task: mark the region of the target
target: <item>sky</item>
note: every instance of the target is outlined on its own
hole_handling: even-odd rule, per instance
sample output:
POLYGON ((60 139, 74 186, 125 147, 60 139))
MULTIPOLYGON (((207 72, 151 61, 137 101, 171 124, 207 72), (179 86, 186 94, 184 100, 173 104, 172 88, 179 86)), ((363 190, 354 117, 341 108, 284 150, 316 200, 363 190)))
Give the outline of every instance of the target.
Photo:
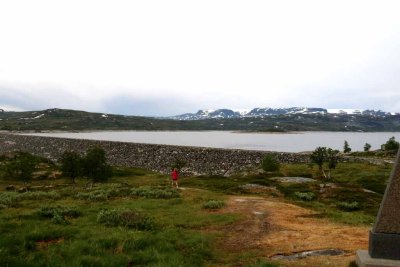
POLYGON ((247 109, 258 107, 318 107, 332 109, 379 109, 391 112, 400 112, 400 1, 311 0, 239 1, 233 0, 169 1, 141 0, 68 0, 0 1, 0 108, 7 110, 38 110, 50 108, 61 108, 130 115, 153 116, 167 116, 216 108, 247 109))

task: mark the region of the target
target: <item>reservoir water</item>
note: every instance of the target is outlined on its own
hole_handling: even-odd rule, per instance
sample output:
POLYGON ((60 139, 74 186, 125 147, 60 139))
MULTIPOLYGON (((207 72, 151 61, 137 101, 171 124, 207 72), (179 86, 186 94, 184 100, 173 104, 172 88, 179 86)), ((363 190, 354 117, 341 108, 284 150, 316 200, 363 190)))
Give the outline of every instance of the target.
POLYGON ((353 151, 363 151, 364 143, 368 143, 372 146, 372 150, 379 149, 389 138, 394 136, 398 142, 400 139, 400 132, 306 132, 276 133, 248 133, 225 131, 97 131, 93 132, 64 132, 32 133, 27 135, 45 136, 69 138, 97 140, 117 141, 138 143, 159 144, 221 148, 289 152, 296 152, 311 151, 320 146, 329 147, 334 149, 343 150, 344 141, 346 140, 353 151))

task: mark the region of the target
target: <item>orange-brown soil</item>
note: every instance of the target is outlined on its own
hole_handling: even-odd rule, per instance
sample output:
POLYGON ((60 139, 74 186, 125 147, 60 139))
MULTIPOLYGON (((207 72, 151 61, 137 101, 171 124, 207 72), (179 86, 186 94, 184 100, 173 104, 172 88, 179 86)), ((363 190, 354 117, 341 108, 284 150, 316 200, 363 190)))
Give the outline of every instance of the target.
POLYGON ((361 226, 350 226, 331 222, 327 219, 318 218, 314 211, 291 204, 272 198, 234 196, 229 198, 227 207, 220 212, 237 213, 242 215, 244 219, 224 229, 225 237, 221 242, 220 246, 233 253, 249 250, 257 251, 257 256, 271 261, 272 256, 281 254, 288 255, 309 250, 336 249, 345 251, 344 255, 334 256, 315 256, 293 260, 276 260, 278 264, 282 266, 348 266, 351 261, 355 260, 355 252, 360 249, 368 249, 368 233, 371 227, 361 226))

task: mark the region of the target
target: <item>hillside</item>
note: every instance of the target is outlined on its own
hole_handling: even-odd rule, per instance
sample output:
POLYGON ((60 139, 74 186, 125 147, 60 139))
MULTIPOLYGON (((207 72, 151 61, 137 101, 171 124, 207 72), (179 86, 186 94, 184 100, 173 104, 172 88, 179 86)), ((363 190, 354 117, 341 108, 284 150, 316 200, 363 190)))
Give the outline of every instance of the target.
POLYGON ((41 111, 11 112, 0 112, 0 130, 24 131, 62 130, 67 131, 90 130, 225 130, 248 131, 273 131, 277 132, 296 131, 363 131, 367 132, 378 131, 400 131, 400 115, 384 115, 378 116, 374 114, 332 114, 326 113, 286 114, 250 117, 210 118, 194 120, 179 120, 168 118, 160 118, 133 116, 129 116, 60 109, 48 109, 41 111))
POLYGON ((307 164, 282 164, 279 172, 260 172, 256 170, 237 173, 230 177, 218 176, 192 176, 179 178, 179 189, 172 188, 168 176, 142 169, 114 167, 114 175, 106 182, 87 187, 87 178, 79 177, 73 186, 71 179, 62 177, 57 166, 45 159, 37 158, 37 168, 28 185, 5 171, 15 158, 4 156, 0 159, 0 260, 0 266, 211 266, 322 266, 354 266, 355 250, 368 248, 368 232, 375 218, 391 166, 356 163, 345 163, 338 165, 331 183, 324 187, 316 165, 312 168, 307 164), (300 182, 296 179, 301 175, 313 178, 300 182), (284 183, 277 177, 292 180, 284 183), (321 251, 328 252, 324 254, 313 254, 321 251))

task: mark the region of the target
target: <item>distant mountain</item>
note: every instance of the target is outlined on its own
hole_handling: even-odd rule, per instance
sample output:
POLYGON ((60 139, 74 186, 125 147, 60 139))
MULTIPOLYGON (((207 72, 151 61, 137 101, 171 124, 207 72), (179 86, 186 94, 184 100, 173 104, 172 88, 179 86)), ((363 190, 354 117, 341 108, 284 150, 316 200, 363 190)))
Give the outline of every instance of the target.
POLYGON ((311 108, 295 107, 291 107, 289 108, 256 108, 252 109, 249 113, 245 114, 245 116, 250 117, 265 116, 280 115, 301 114, 326 114, 328 110, 321 108, 311 108))
POLYGON ((391 113, 382 111, 381 110, 375 111, 375 110, 335 109, 327 110, 329 109, 319 108, 296 107, 284 108, 271 108, 267 107, 265 108, 256 108, 246 111, 237 111, 229 109, 205 110, 200 110, 195 113, 187 113, 180 115, 169 117, 170 119, 181 120, 195 120, 225 118, 234 118, 257 117, 275 116, 284 115, 288 115, 301 114, 305 115, 310 114, 319 114, 323 115, 326 114, 349 115, 357 115, 380 116, 388 116, 392 115, 391 113))
POLYGON ((50 109, 39 111, 32 111, 16 112, 0 111, 0 130, 17 131, 42 131, 53 130, 72 131, 95 130, 188 130, 192 131, 205 130, 256 131, 265 132, 310 131, 400 131, 400 114, 391 114, 383 111, 363 110, 328 110, 320 108, 257 108, 250 110, 235 111, 230 109, 202 110, 195 113, 189 113, 171 118, 158 118, 87 112, 83 111, 59 109, 50 109))
POLYGON ((183 120, 193 120, 221 118, 231 118, 240 117, 242 113, 228 109, 219 109, 217 110, 200 110, 196 113, 188 113, 176 116, 170 117, 168 117, 172 119, 183 120))

